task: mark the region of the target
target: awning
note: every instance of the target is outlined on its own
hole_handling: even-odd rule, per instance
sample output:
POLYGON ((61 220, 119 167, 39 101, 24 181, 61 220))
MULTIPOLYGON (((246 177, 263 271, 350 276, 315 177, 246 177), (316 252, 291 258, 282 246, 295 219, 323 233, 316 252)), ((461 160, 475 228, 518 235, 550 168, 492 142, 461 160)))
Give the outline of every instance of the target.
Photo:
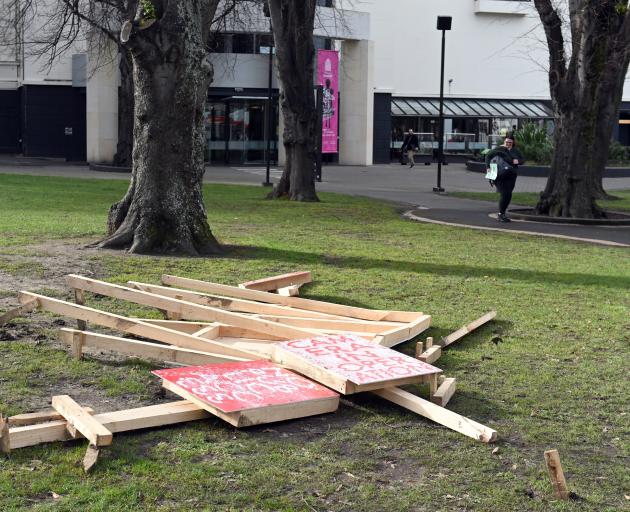
MULTIPOLYGON (((553 118, 553 112, 547 102, 536 100, 489 100, 444 98, 444 113, 445 117, 506 118, 553 118)), ((435 117, 439 116, 439 99, 433 98, 414 98, 392 97, 391 114, 394 116, 435 117)))

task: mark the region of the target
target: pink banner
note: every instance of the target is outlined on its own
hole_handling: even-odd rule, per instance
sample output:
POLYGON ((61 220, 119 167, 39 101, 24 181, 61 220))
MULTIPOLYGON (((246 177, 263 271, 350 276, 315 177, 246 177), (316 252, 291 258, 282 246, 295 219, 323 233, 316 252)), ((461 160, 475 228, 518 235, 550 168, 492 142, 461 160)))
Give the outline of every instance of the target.
POLYGON ((339 69, 339 56, 337 51, 329 50, 318 50, 318 63, 317 84, 323 86, 322 145, 322 153, 338 153, 338 97, 339 69))

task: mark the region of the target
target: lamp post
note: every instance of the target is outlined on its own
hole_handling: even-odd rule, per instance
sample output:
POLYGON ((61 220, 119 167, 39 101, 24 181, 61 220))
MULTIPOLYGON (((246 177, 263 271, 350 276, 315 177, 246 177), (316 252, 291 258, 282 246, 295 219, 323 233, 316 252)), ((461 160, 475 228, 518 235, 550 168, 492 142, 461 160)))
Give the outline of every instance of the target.
POLYGON ((452 17, 448 16, 438 16, 437 21, 437 29, 442 31, 441 60, 440 83, 439 119, 438 159, 437 166, 437 186, 433 188, 433 191, 437 193, 441 193, 446 190, 441 186, 441 174, 444 157, 444 118, 443 114, 444 92, 444 75, 445 53, 445 33, 447 30, 451 31, 452 17))
POLYGON ((272 41, 273 37, 271 17, 268 2, 266 1, 263 5, 263 10, 265 17, 269 18, 269 40, 268 79, 267 101, 266 103, 264 120, 265 126, 265 137, 266 147, 265 151, 266 171, 266 175, 265 182, 262 183, 263 186, 268 187, 273 185, 270 181, 271 140, 271 126, 272 118, 271 114, 272 100, 272 76, 273 60, 272 41))

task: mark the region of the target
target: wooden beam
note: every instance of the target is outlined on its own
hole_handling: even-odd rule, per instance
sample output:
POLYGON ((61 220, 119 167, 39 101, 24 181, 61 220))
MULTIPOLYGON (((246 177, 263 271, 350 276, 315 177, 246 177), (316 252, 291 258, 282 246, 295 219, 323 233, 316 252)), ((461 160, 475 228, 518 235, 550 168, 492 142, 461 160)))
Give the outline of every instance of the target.
MULTIPOLYGON (((75 303, 81 305, 85 305, 85 300, 84 293, 82 290, 74 289, 75 303)), ((77 326, 78 330, 85 331, 87 328, 87 322, 86 322, 82 320, 78 320, 77 322, 77 326)))
MULTIPOLYGON (((185 400, 144 407, 111 412, 94 415, 95 419, 111 432, 115 433, 173 424, 197 420, 209 417, 209 413, 195 405, 185 400)), ((70 440, 71 437, 66 429, 67 421, 60 420, 34 425, 15 427, 9 430, 10 449, 15 449, 50 442, 70 440)))
POLYGON ((116 298, 172 312, 178 313, 183 318, 193 320, 214 321, 237 326, 290 339, 310 336, 311 332, 254 318, 239 313, 229 312, 216 307, 205 306, 140 290, 73 275, 69 275, 66 279, 69 286, 102 295, 116 298))
POLYGON ((435 393, 431 397, 431 401, 437 405, 443 407, 445 407, 456 390, 456 378, 446 378, 440 385, 435 393))
POLYGON ((422 353, 418 358, 420 360, 427 363, 431 364, 437 360, 441 357, 441 347, 436 345, 429 348, 422 353))
POLYGON ((569 499, 569 494, 558 451, 555 449, 551 450, 544 451, 544 457, 554 492, 557 497, 563 500, 569 499))
POLYGON ((3 325, 9 322, 15 318, 23 316, 28 313, 34 310, 39 308, 38 300, 32 300, 27 302, 26 302, 19 306, 6 312, 0 316, 0 325, 3 325))
MULTIPOLYGON (((15 415, 8 418, 8 423, 10 427, 29 425, 64 419, 63 416, 53 409, 47 410, 30 413, 15 415)), ((89 407, 83 407, 89 414, 93 414, 93 409, 89 407)))
POLYGON ((262 291, 270 291, 297 285, 297 288, 304 284, 312 282, 312 276, 310 271, 300 271, 273 276, 238 284, 238 288, 262 291))
MULTIPOLYGON (((85 333, 82 331, 77 331, 73 333, 71 340, 71 344, 72 352, 73 356, 77 359, 82 359, 83 347, 85 344, 85 333)), ((83 322, 84 325, 87 325, 86 322, 83 322)))
POLYGON ((113 434, 68 395, 58 395, 52 397, 52 407, 56 410, 65 418, 67 423, 71 425, 84 436, 95 446, 106 446, 112 444, 113 434))
POLYGON ((28 292, 20 292, 18 297, 20 301, 28 301, 34 298, 38 299, 41 308, 54 313, 88 321, 116 330, 159 341, 180 347, 212 353, 223 356, 226 361, 238 361, 254 359, 260 359, 259 355, 235 349, 210 340, 205 340, 160 326, 143 322, 126 317, 67 302, 28 292))
POLYGON ((487 443, 496 441, 497 435, 496 431, 447 409, 425 400, 401 389, 395 387, 372 391, 372 392, 383 398, 431 420, 474 439, 487 443))
POLYGON ((204 293, 198 291, 194 291, 133 281, 127 281, 128 286, 144 291, 164 296, 176 298, 177 295, 181 295, 184 300, 198 304, 216 307, 229 311, 270 315, 305 317, 311 318, 344 319, 348 321, 349 317, 334 315, 299 309, 287 306, 271 304, 249 300, 204 293))
POLYGON ((414 320, 419 313, 381 310, 374 310, 337 304, 298 297, 285 297, 275 294, 253 290, 241 289, 237 287, 168 275, 162 275, 162 283, 171 286, 177 286, 207 293, 216 293, 232 297, 288 306, 300 309, 337 315, 367 320, 408 322, 414 320))
POLYGON ((82 335, 84 339, 84 346, 90 347, 163 362, 165 361, 189 365, 196 365, 226 362, 225 357, 219 355, 176 347, 117 337, 98 333, 76 331, 72 329, 62 328, 59 334, 62 342, 71 345, 77 335, 82 335))
POLYGON ((442 339, 441 346, 444 348, 460 339, 477 328, 495 318, 496 316, 496 311, 491 311, 474 321, 464 326, 458 330, 450 334, 442 339))

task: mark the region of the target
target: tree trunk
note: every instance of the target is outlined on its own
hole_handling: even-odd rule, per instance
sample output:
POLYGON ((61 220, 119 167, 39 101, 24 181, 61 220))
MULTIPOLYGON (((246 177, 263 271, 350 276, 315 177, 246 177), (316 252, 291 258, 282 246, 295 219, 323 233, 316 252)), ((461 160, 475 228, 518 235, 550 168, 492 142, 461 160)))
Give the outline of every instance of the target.
POLYGON ((580 218, 594 218, 605 217, 605 213, 596 204, 594 200, 607 197, 603 187, 603 177, 614 125, 618 118, 618 110, 630 58, 630 20, 627 7, 614 0, 589 0, 569 2, 569 18, 571 37, 571 56, 568 62, 564 39, 563 20, 550 0, 534 0, 544 28, 550 53, 549 79, 551 96, 556 116, 556 129, 554 135, 554 154, 549 179, 536 207, 537 212, 545 215, 580 218))
POLYGON ((276 56, 279 73, 282 84, 281 106, 285 125, 283 139, 286 152, 286 165, 279 182, 268 196, 274 198, 287 197, 291 200, 306 201, 318 201, 315 186, 315 175, 314 171, 316 152, 315 136, 316 114, 313 80, 314 66, 314 56, 313 31, 316 0, 306 0, 296 2, 292 0, 269 0, 269 5, 276 48, 276 56))
POLYGON ((133 65, 130 53, 127 49, 123 47, 120 52, 120 62, 119 66, 120 74, 120 85, 118 91, 118 136, 117 151, 114 157, 114 165, 122 167, 132 167, 134 109, 133 65))
POLYGON ((111 207, 108 222, 109 237, 100 243, 100 247, 126 248, 135 253, 168 253, 194 255, 219 253, 222 249, 209 228, 202 196, 202 181, 204 170, 203 152, 205 141, 202 117, 208 87, 212 77, 212 67, 207 58, 207 40, 210 26, 218 1, 179 0, 178 2, 154 2, 158 20, 148 29, 134 32, 128 44, 133 60, 134 92, 135 106, 132 180, 125 197, 111 207))

